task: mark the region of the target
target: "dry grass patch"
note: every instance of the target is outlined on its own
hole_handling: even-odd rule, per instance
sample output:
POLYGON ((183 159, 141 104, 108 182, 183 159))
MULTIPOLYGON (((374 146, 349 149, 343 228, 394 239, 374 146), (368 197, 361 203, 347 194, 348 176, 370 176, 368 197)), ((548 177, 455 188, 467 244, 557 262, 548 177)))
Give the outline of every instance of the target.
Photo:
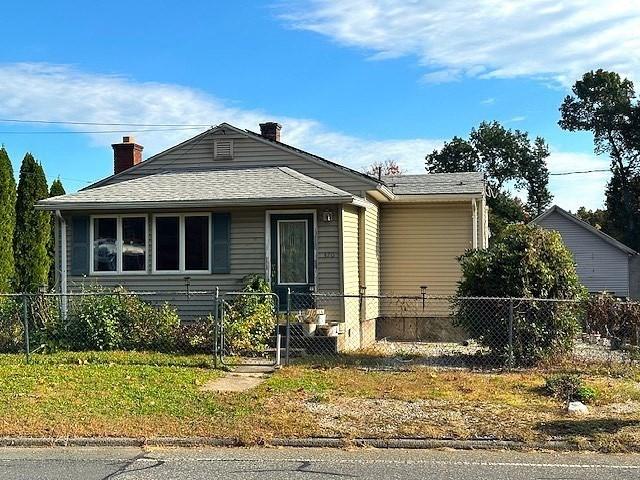
POLYGON ((311 431, 315 434, 351 437, 415 437, 467 439, 474 438, 493 438, 534 442, 560 438, 609 450, 640 449, 640 389, 636 380, 629 378, 586 377, 586 381, 600 393, 588 416, 583 418, 571 418, 565 412, 563 403, 546 395, 543 388, 545 380, 542 372, 495 373, 479 373, 464 371, 440 371, 422 368, 399 372, 370 372, 350 367, 318 368, 297 366, 284 369, 263 387, 280 393, 280 402, 302 405, 315 422, 311 431))
POLYGON ((61 436, 193 436, 234 437, 251 444, 272 437, 338 436, 343 437, 367 437, 490 438, 535 441, 563 438, 607 450, 640 450, 640 387, 636 376, 613 378, 592 374, 584 379, 599 392, 586 417, 573 418, 566 415, 561 402, 546 395, 542 388, 545 380, 543 372, 480 373, 419 368, 407 371, 366 371, 356 366, 323 368, 310 366, 294 366, 283 368, 256 389, 238 393, 201 392, 201 386, 224 373, 201 366, 198 359, 144 354, 128 355, 117 353, 111 357, 107 354, 73 354, 61 363, 42 360, 31 365, 13 364, 0 358, 0 435, 61 436))

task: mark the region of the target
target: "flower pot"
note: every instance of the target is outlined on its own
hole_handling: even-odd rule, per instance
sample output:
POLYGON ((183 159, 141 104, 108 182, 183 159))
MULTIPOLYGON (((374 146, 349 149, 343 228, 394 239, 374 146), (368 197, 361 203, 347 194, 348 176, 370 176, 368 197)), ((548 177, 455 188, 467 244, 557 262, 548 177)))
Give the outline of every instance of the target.
POLYGON ((316 324, 312 323, 302 323, 302 328, 304 336, 314 336, 316 331, 316 324))

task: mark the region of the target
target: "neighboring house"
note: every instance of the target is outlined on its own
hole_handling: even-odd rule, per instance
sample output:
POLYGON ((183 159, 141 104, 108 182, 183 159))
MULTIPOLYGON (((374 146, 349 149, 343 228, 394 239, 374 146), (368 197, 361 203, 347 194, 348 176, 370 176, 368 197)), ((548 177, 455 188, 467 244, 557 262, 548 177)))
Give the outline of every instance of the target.
POLYGON ((609 292, 619 297, 627 297, 638 298, 640 283, 640 257, 637 252, 559 207, 555 205, 531 222, 544 228, 557 231, 561 234, 564 242, 572 252, 576 263, 576 269, 581 282, 585 285, 590 293, 609 292))
MULTIPOLYGON (((285 304, 286 289, 356 295, 362 287, 368 296, 383 293, 420 295, 420 286, 427 286, 429 294, 452 294, 461 275, 457 257, 467 249, 487 246, 488 233, 483 174, 473 173, 400 176, 388 179, 376 179, 280 142, 280 125, 272 122, 261 124, 261 135, 224 123, 142 162, 142 148, 129 137, 114 146, 114 174, 76 193, 39 201, 38 208, 56 212, 58 230, 56 259, 60 291, 77 290, 82 284, 93 283, 139 291, 184 291, 187 276, 192 290, 238 290, 242 277, 252 273, 264 274, 285 304)), ((341 298, 339 303, 328 307, 327 320, 342 322, 350 345, 365 345, 374 339, 376 318, 392 315, 383 302, 368 302, 363 309, 346 308, 341 298)), ((175 296, 169 299, 179 307, 182 318, 193 318, 211 312, 211 298, 181 300, 175 296)))

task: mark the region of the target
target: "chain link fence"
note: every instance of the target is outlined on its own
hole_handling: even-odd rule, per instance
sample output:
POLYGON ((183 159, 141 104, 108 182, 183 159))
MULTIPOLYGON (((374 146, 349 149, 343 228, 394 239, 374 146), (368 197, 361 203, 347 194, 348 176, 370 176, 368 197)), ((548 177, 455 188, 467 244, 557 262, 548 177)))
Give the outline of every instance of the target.
POLYGON ((291 323, 289 339, 291 361, 353 360, 379 363, 461 368, 507 369, 566 363, 573 365, 615 365, 636 364, 640 359, 640 303, 596 296, 583 301, 523 298, 469 298, 424 295, 424 291, 419 295, 341 295, 328 293, 290 294, 288 314, 291 323))
POLYGON ((417 295, 383 295, 316 293, 289 293, 284 301, 272 293, 200 291, 159 291, 133 292, 117 289, 112 291, 85 291, 63 295, 50 293, 0 295, 0 361, 28 361, 67 352, 145 352, 195 358, 185 363, 212 366, 246 363, 274 365, 301 362, 372 362, 378 365, 419 365, 449 368, 513 369, 543 365, 637 365, 640 360, 640 303, 601 296, 582 301, 521 298, 460 298, 426 295, 424 289, 417 295))
POLYGON ((199 364, 213 363, 214 357, 215 291, 153 291, 131 292, 120 289, 110 290, 93 290, 63 294, 46 293, 28 294, 0 294, 0 354, 7 354, 3 360, 7 361, 24 359, 28 362, 64 352, 143 352, 201 357, 199 364))

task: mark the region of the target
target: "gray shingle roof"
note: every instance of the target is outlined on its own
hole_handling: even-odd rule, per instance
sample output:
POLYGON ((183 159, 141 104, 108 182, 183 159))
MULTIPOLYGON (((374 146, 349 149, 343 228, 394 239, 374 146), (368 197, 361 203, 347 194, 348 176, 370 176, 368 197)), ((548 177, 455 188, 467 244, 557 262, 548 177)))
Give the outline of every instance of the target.
POLYGON ((447 173, 406 175, 388 176, 381 178, 396 195, 419 195, 442 194, 480 194, 484 192, 485 183, 484 180, 484 174, 476 172, 463 172, 459 173, 447 173))
POLYGON ((168 171, 100 187, 93 188, 40 201, 38 205, 42 208, 51 209, 86 208, 142 208, 146 206, 178 207, 183 205, 198 206, 247 204, 320 203, 335 203, 351 201, 353 197, 350 193, 304 175, 287 167, 265 167, 263 168, 244 168, 168 171))

